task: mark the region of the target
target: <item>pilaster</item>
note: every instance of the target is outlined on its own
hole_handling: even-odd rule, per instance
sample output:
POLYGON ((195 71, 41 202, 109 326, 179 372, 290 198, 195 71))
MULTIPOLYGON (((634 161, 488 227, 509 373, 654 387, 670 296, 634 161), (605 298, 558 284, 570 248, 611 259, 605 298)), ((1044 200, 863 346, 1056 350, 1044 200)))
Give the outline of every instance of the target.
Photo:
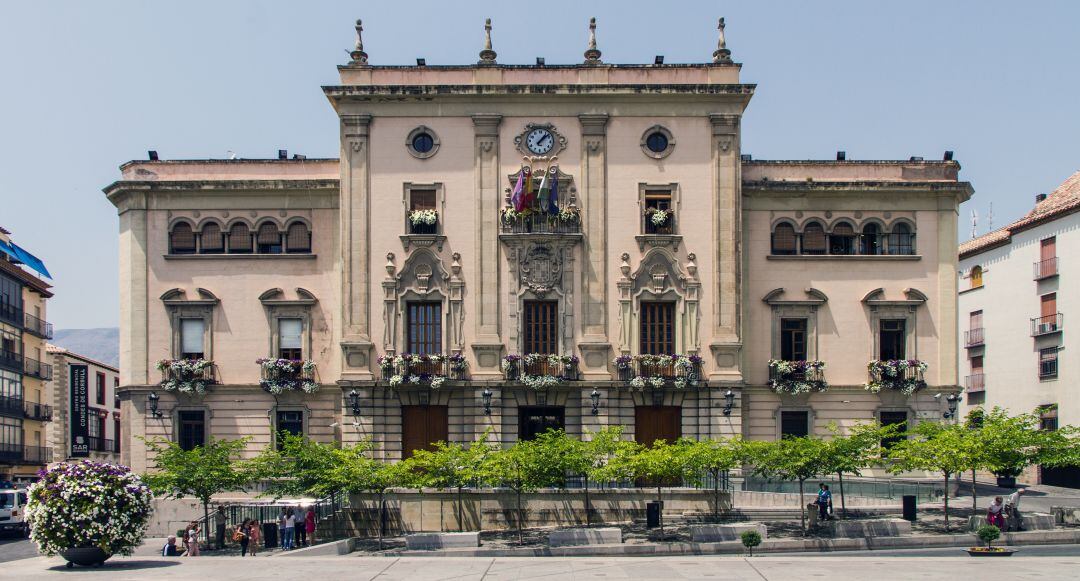
POLYGON ((503 347, 501 333, 499 301, 500 278, 498 237, 501 200, 499 169, 499 127, 503 118, 499 115, 474 115, 474 162, 476 177, 476 251, 475 320, 476 340, 472 343, 476 364, 471 374, 478 379, 501 377, 500 360, 503 347))
POLYGON ((712 329, 710 347, 713 358, 709 381, 741 381, 741 289, 739 280, 741 221, 741 172, 739 127, 741 118, 737 115, 714 114, 709 117, 712 128, 711 145, 714 174, 712 213, 714 258, 712 267, 715 275, 713 306, 710 316, 712 329))
POLYGON ((581 372, 584 379, 604 379, 610 377, 608 366, 611 350, 607 321, 607 226, 606 126, 610 116, 606 114, 579 114, 582 135, 581 170, 582 176, 580 190, 583 202, 581 210, 582 224, 584 230, 582 276, 582 337, 579 347, 582 353, 581 372))
POLYGON ((340 237, 341 241, 341 308, 342 334, 340 341, 344 361, 342 379, 373 379, 371 359, 373 345, 370 335, 370 233, 369 222, 370 200, 369 159, 371 115, 341 115, 340 237))
POLYGON ((143 192, 127 192, 112 201, 118 206, 119 220, 119 269, 120 279, 119 298, 122 305, 119 336, 120 376, 123 385, 151 383, 148 360, 148 318, 147 263, 148 228, 147 195, 143 192))

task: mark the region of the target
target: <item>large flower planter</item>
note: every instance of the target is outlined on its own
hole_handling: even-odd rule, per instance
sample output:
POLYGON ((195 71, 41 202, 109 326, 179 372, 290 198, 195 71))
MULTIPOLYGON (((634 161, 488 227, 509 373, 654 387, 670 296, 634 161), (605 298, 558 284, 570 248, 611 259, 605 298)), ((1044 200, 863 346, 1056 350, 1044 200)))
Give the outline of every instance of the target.
POLYGON ((972 548, 964 549, 971 557, 1006 557, 1010 556, 1017 551, 1016 549, 995 547, 992 551, 985 548, 972 548))
POLYGON ((87 566, 100 566, 112 556, 98 547, 77 547, 64 550, 59 554, 68 561, 67 567, 71 569, 74 565, 87 566))

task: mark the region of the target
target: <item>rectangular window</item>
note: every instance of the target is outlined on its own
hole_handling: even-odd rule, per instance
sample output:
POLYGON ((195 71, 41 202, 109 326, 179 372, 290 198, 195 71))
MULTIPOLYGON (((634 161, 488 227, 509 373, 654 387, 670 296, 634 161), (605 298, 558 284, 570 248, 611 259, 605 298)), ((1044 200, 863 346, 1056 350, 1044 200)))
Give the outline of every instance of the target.
POLYGON ((879 360, 899 360, 906 359, 906 321, 903 319, 882 319, 879 324, 879 341, 880 345, 879 360))
MULTIPOLYGON (((906 411, 882 411, 880 414, 880 423, 884 426, 899 425, 902 432, 907 430, 908 415, 906 411)), ((896 443, 905 439, 904 435, 899 435, 881 440, 880 445, 884 448, 889 448, 896 443)))
POLYGON ((89 438, 100 438, 103 436, 101 427, 102 425, 98 418, 96 410, 92 408, 89 411, 92 417, 88 418, 87 425, 89 438))
POLYGON ((644 234, 674 234, 674 217, 672 210, 672 195, 670 190, 646 190, 644 201, 645 206, 644 215, 644 234))
POLYGON ((1058 347, 1039 349, 1039 378, 1056 378, 1058 375, 1058 347))
POLYGON ((780 359, 787 361, 797 361, 806 360, 807 356, 806 342, 807 328, 807 320, 804 318, 785 318, 781 320, 781 348, 780 359))
POLYGON ((978 329, 982 329, 983 325, 982 321, 983 319, 983 313, 982 309, 977 311, 974 311, 969 314, 969 329, 973 330, 978 329))
POLYGON ((781 431, 781 438, 796 437, 804 437, 809 435, 809 411, 780 411, 781 431))
POLYGON ((523 347, 524 353, 528 354, 532 353, 553 354, 558 353, 558 302, 533 300, 524 302, 523 325, 524 342, 523 347))
POLYGON ((1056 237, 1050 237, 1040 241, 1040 259, 1044 261, 1056 258, 1056 237))
POLYGON ((181 449, 189 451, 205 444, 205 412, 200 410, 184 410, 178 412, 179 428, 179 439, 178 443, 181 449))
POLYGON ((118 391, 120 385, 119 378, 114 378, 114 406, 116 409, 120 409, 120 397, 118 391))
POLYGON ((303 358, 302 341, 302 320, 297 318, 278 319, 279 347, 278 357, 284 359, 298 360, 303 358))
POLYGON ((675 302, 642 302, 640 312, 641 321, 640 332, 640 354, 675 354, 675 321, 675 302))
POLYGON ((105 373, 97 372, 96 377, 96 403, 99 405, 105 405, 106 397, 106 378, 105 373))
POLYGON ((204 358, 204 345, 205 323, 205 319, 181 319, 180 323, 181 347, 181 353, 180 355, 182 359, 200 359, 204 358))
POLYGON ((283 432, 293 435, 303 435, 303 412, 296 410, 277 411, 277 430, 279 434, 283 432))
POLYGON ((121 452, 120 444, 121 440, 121 424, 120 419, 114 419, 113 426, 114 430, 113 435, 113 452, 117 453, 121 452))
POLYGON ((441 323, 441 302, 411 302, 407 304, 406 351, 413 354, 442 354, 441 340, 442 336, 441 323))
POLYGON ((563 430, 565 426, 565 408, 560 406, 524 406, 519 408, 519 440, 524 441, 535 439, 538 435, 550 430, 563 430))
POLYGON ((1052 318, 1056 316, 1057 312, 1056 301, 1056 293, 1050 293, 1045 295, 1041 296, 1041 315, 1044 319, 1044 322, 1052 322, 1052 318))
POLYGON ((436 190, 410 190, 409 196, 410 202, 410 211, 425 210, 436 210, 436 190))

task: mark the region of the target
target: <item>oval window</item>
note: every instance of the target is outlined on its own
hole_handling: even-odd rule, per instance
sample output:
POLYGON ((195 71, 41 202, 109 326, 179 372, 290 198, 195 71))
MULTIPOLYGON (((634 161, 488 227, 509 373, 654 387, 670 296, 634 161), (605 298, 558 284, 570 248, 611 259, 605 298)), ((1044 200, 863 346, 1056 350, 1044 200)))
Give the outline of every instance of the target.
POLYGON ((434 138, 428 133, 422 132, 415 135, 412 140, 412 148, 417 152, 422 154, 430 152, 434 145, 434 138))
POLYGON ((668 146, 668 138, 661 132, 657 131, 650 134, 646 139, 646 146, 651 152, 659 154, 667 150, 668 146))

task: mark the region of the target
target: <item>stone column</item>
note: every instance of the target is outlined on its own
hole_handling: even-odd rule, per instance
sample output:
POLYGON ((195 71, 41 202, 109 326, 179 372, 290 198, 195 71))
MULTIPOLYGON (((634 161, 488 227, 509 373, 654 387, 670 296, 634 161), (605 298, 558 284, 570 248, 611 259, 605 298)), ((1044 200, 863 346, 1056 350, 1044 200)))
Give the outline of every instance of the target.
POLYGON ((579 347, 581 351, 581 372, 584 379, 609 379, 608 361, 611 354, 611 345, 608 337, 607 314, 607 234, 606 125, 610 116, 604 114, 579 114, 582 134, 581 171, 582 176, 579 188, 582 205, 581 211, 584 236, 583 244, 582 281, 582 337, 579 347))
POLYGON ((712 331, 710 346, 713 358, 709 380, 742 382, 741 363, 741 287, 740 283, 741 191, 741 176, 739 115, 710 114, 712 129, 712 161, 715 172, 712 211, 714 260, 712 265, 716 278, 712 312, 710 316, 712 331))
POLYGON ((475 306, 473 318, 475 322, 475 340, 472 344, 476 365, 471 371, 472 376, 479 379, 501 377, 500 360, 503 348, 501 332, 499 301, 500 279, 499 258, 499 213, 502 202, 499 156, 499 127, 502 117, 498 115, 474 115, 474 164, 476 175, 476 209, 477 231, 476 239, 475 306))
POLYGON ((121 363, 120 372, 121 384, 125 386, 150 384, 152 380, 149 374, 147 336, 148 297, 147 288, 147 260, 148 230, 147 194, 143 192, 129 192, 109 196, 118 209, 119 219, 119 267, 121 284, 119 290, 120 303, 123 307, 120 313, 119 354, 121 363))
POLYGON ((343 355, 342 379, 360 380, 373 378, 371 359, 373 345, 370 335, 370 234, 369 223, 370 201, 369 156, 370 138, 371 115, 341 115, 340 205, 341 245, 341 321, 342 333, 340 343, 343 355))
MULTIPOLYGON (((938 328, 938 360, 931 362, 930 373, 937 369, 937 382, 930 385, 949 386, 958 386, 958 308, 956 299, 958 291, 958 258, 954 242, 957 238, 958 209, 963 197, 942 195, 938 197, 937 230, 938 279, 937 300, 928 301, 925 308, 938 310, 939 323, 938 328)), ((916 247, 916 253, 925 255, 929 253, 926 250, 916 247)))

